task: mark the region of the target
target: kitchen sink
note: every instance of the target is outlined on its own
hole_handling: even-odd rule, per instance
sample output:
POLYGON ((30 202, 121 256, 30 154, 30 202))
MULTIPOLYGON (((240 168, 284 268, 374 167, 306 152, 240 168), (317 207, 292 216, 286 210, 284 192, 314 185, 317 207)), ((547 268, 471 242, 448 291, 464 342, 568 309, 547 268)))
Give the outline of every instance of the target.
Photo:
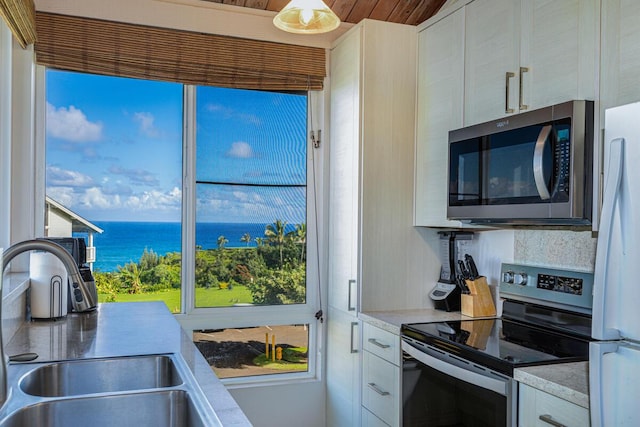
POLYGON ((33 427, 80 426, 103 427, 146 427, 172 427, 176 426, 197 427, 221 426, 220 422, 194 376, 185 359, 180 354, 153 354, 56 361, 41 363, 10 363, 7 367, 9 392, 7 401, 0 409, 0 427, 28 426, 33 427))
POLYGON ((36 368, 23 375, 18 386, 24 393, 35 396, 52 397, 77 396, 97 393, 114 392, 172 387, 180 385, 183 381, 171 357, 167 355, 146 355, 138 356, 75 360, 50 363, 36 368))
POLYGON ((180 426, 191 427, 202 427, 210 425, 210 422, 203 419, 189 393, 183 390, 165 390, 160 391, 129 393, 49 400, 23 407, 0 421, 0 427, 21 427, 25 426, 36 427, 45 426, 49 427, 86 425, 93 427, 110 427, 114 426, 123 427, 176 427, 180 426))

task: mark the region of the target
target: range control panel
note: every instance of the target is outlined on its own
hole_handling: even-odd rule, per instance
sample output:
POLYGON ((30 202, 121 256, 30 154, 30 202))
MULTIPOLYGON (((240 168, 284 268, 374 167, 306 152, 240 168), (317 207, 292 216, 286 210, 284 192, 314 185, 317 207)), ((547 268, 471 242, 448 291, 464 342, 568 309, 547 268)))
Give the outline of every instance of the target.
POLYGON ((551 290, 557 292, 568 293, 578 295, 582 295, 583 287, 583 280, 579 278, 557 276, 546 274, 539 274, 537 280, 537 287, 541 289, 551 290))
POLYGON ((535 302, 551 302, 572 307, 577 307, 590 310, 592 305, 593 274, 588 272, 565 270, 544 267, 512 264, 502 264, 500 282, 500 296, 507 299, 516 299, 535 302))

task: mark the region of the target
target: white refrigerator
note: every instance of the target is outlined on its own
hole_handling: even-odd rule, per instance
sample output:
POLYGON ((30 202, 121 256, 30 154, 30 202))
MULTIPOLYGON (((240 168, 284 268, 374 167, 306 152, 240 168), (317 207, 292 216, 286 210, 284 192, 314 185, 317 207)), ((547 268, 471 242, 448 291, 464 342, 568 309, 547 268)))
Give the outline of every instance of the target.
POLYGON ((591 420, 594 427, 640 426, 640 102, 605 110, 604 156, 604 185, 602 210, 599 229, 594 277, 592 324, 592 336, 596 340, 590 344, 589 375, 591 420))

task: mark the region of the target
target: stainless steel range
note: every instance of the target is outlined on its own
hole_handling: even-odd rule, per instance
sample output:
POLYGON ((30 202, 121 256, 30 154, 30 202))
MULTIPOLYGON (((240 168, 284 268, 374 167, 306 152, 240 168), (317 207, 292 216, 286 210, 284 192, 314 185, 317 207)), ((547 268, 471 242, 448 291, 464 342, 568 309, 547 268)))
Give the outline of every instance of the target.
POLYGON ((501 318, 464 320, 433 323, 406 324, 401 327, 403 356, 403 426, 457 426, 492 427, 517 425, 517 384, 513 379, 513 369, 529 366, 588 360, 591 325, 591 302, 593 275, 589 273, 507 264, 502 265, 500 296, 505 299, 501 318))

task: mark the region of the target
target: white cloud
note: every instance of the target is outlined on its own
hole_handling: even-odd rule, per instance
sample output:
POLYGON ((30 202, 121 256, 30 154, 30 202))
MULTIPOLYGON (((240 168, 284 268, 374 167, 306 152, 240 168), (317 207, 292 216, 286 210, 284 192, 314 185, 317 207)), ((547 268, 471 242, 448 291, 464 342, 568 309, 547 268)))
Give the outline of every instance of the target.
POLYGON ((46 170, 46 176, 47 184, 51 186, 81 187, 89 187, 93 185, 93 179, 89 176, 76 171, 68 170, 53 166, 49 166, 46 170))
POLYGON ((238 119, 245 123, 254 125, 258 126, 262 124, 262 119, 256 115, 237 111, 232 108, 226 107, 224 105, 218 104, 209 103, 205 107, 207 111, 213 113, 222 115, 225 119, 238 119))
POLYGON ((159 131, 155 128, 154 123, 155 118, 152 113, 146 112, 136 112, 133 117, 134 121, 138 123, 139 127, 139 131, 145 135, 153 138, 158 137, 159 131))
POLYGON ((84 206, 89 209, 96 208, 104 209, 115 208, 119 207, 121 204, 120 197, 118 194, 112 195, 105 195, 99 187, 93 187, 86 190, 81 200, 84 206))
POLYGON ((103 125, 99 122, 90 122, 82 111, 76 108, 72 105, 67 108, 62 106, 58 108, 47 102, 46 115, 46 130, 48 134, 56 138, 74 142, 84 142, 97 141, 101 139, 103 125))
POLYGON ((181 191, 176 186, 172 190, 165 192, 154 190, 131 196, 125 201, 125 206, 135 210, 152 210, 156 211, 161 210, 172 210, 180 207, 182 195, 181 191))
POLYGON ((230 157, 239 158, 250 158, 254 157, 254 153, 250 145, 245 142, 240 141, 232 143, 231 148, 227 151, 226 155, 230 157))
POLYGON ((55 187, 47 187, 46 192, 47 195, 56 201, 69 208, 73 208, 73 203, 77 196, 76 196, 74 188, 68 187, 59 186, 55 187))

